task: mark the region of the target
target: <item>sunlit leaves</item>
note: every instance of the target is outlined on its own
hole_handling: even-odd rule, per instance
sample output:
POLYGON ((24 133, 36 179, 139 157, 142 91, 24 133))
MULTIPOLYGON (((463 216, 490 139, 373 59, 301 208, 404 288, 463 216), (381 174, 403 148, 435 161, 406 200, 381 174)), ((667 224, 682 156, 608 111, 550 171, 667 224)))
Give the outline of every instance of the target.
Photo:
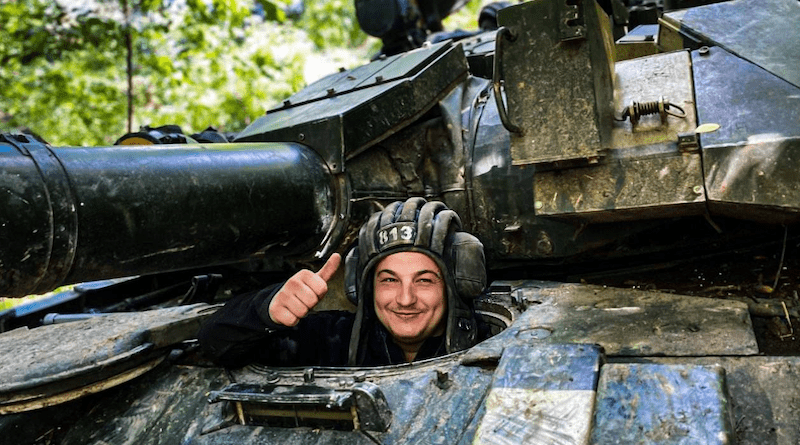
POLYGON ((292 0, 127 0, 128 16, 124 16, 123 0, 95 0, 79 11, 65 9, 53 0, 0 1, 0 89, 0 131, 15 131, 27 126, 55 145, 109 145, 127 131, 127 94, 126 33, 131 37, 133 52, 133 131, 142 125, 178 124, 190 133, 211 126, 228 131, 239 131, 270 107, 304 86, 305 64, 337 46, 362 47, 357 60, 365 60, 369 51, 365 35, 358 30, 350 0, 305 1, 305 12, 299 19, 286 17, 292 0))
POLYGON ((286 21, 286 14, 283 8, 287 6, 287 4, 266 0, 256 0, 256 5, 261 8, 261 12, 263 12, 264 19, 269 21, 282 22, 286 21))
POLYGON ((318 48, 357 46, 363 44, 367 37, 358 26, 355 14, 354 4, 352 0, 331 0, 327 1, 305 1, 305 12, 298 21, 298 26, 302 27, 308 34, 310 38, 318 48))

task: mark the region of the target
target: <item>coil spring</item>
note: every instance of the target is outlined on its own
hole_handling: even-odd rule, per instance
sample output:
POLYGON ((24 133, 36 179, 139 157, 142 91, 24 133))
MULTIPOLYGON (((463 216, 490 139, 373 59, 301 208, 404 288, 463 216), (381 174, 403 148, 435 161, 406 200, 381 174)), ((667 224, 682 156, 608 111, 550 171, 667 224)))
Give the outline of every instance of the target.
POLYGON ((642 116, 659 114, 661 119, 662 124, 666 124, 667 114, 679 118, 686 118, 686 113, 683 108, 670 102, 662 95, 658 101, 640 102, 633 101, 631 105, 625 108, 622 112, 620 118, 614 118, 618 121, 624 121, 629 117, 632 125, 636 125, 642 116), (680 112, 671 111, 673 108, 680 112))

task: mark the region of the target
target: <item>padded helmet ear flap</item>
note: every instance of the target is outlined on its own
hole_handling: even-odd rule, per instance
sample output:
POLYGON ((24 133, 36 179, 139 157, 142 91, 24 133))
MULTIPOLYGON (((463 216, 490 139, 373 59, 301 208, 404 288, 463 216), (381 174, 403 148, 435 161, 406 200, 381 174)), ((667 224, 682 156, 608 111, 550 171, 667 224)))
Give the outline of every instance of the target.
POLYGON ((357 245, 348 252, 348 253, 345 259, 345 266, 344 285, 347 299, 356 306, 358 306, 358 272, 359 250, 357 245))
POLYGON ((485 289, 487 280, 484 249, 482 243, 474 236, 465 232, 457 232, 453 234, 453 239, 451 247, 451 263, 452 271, 457 293, 464 300, 471 300, 478 296, 485 289))

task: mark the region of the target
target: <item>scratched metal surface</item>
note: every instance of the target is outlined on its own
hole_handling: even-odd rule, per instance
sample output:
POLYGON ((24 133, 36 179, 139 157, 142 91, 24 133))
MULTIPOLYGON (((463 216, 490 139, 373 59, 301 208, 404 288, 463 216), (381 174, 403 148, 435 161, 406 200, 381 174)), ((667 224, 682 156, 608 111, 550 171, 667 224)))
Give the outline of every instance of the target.
POLYGON ((597 391, 597 403, 591 440, 592 444, 632 444, 636 443, 681 444, 733 444, 733 431, 724 368, 718 365, 704 366, 694 365, 634 364, 606 364, 602 370, 597 391))

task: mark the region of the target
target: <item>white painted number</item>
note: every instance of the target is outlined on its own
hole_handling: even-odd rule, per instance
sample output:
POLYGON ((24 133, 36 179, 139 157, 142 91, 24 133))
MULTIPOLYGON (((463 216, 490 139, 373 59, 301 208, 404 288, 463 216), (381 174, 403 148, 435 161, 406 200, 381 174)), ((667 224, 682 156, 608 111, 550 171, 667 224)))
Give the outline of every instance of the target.
POLYGON ((385 230, 381 230, 379 233, 379 241, 380 245, 385 245, 388 241, 388 236, 386 231, 385 230))
POLYGON ((401 241, 411 241, 414 239, 415 231, 413 225, 405 225, 401 226, 396 226, 378 231, 378 239, 380 246, 384 246, 388 244, 392 244, 401 241))

